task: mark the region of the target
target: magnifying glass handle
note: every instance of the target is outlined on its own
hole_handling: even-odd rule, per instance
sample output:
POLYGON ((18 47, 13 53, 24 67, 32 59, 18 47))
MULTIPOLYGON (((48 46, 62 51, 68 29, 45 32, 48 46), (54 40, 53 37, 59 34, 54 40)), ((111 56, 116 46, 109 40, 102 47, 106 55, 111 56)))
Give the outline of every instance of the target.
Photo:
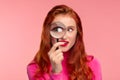
MULTIPOLYGON (((57 42, 59 42, 57 38, 56 41, 57 42)), ((56 50, 60 49, 58 48, 57 46, 56 50)))
POLYGON ((56 41, 57 42, 59 42, 57 38, 56 41))

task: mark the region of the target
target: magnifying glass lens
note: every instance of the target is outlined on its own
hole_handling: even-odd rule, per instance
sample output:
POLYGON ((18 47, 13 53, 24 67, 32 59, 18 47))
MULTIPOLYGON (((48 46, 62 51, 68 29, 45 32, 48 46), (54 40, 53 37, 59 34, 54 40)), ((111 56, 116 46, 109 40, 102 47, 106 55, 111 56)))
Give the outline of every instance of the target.
POLYGON ((50 31, 51 35, 55 38, 61 38, 64 34, 64 29, 60 27, 56 27, 54 28, 50 31))
POLYGON ((55 23, 51 25, 51 28, 50 33, 52 37, 57 38, 62 38, 64 36, 65 32, 65 28, 63 24, 61 23, 55 23))

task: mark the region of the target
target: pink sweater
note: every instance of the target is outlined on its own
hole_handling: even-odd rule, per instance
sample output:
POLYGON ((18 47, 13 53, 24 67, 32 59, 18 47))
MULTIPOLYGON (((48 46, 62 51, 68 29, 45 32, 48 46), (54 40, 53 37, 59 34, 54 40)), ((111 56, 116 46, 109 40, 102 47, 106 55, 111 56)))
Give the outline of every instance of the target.
MULTIPOLYGON (((61 73, 57 74, 55 74, 51 73, 50 75, 46 73, 45 75, 44 73, 45 80, 68 80, 68 74, 66 70, 68 69, 64 66, 66 66, 65 61, 66 63, 66 56, 64 56, 64 59, 62 63, 63 69, 61 73)), ((92 58, 94 59, 90 62, 88 64, 92 70, 95 76, 95 79, 91 79, 94 80, 102 80, 101 71, 100 65, 98 61, 94 58, 92 58)), ((38 65, 33 61, 29 64, 28 64, 27 68, 27 72, 29 80, 37 80, 33 77, 35 73, 35 72, 38 67, 38 65)), ((44 80, 44 79, 40 77, 38 80, 44 80)))

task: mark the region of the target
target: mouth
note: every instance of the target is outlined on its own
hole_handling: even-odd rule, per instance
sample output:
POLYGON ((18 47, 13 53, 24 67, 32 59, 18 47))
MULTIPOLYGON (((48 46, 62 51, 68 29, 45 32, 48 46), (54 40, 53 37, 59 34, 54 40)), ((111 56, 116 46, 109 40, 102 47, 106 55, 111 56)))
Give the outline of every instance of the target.
POLYGON ((67 46, 69 42, 67 41, 58 41, 60 42, 64 42, 64 44, 62 45, 59 46, 66 47, 67 46))

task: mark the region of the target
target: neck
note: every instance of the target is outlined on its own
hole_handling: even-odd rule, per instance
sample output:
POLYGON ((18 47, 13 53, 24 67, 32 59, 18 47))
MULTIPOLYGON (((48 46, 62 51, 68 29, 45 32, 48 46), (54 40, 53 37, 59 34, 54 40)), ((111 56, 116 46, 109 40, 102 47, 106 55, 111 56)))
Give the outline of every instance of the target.
POLYGON ((67 58, 69 56, 70 52, 71 51, 66 51, 68 52, 63 52, 63 54, 64 58, 67 58))

